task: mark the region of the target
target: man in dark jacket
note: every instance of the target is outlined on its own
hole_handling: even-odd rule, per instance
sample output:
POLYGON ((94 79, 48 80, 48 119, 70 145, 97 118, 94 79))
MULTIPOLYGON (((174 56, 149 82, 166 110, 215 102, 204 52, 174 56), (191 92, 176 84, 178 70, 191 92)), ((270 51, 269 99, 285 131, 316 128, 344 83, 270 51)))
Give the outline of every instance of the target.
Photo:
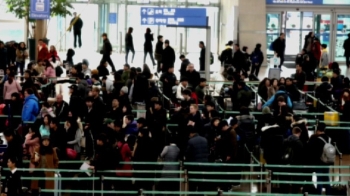
POLYGON ((132 99, 133 103, 138 102, 144 102, 149 99, 148 98, 149 81, 148 80, 142 73, 142 72, 141 68, 137 67, 136 70, 137 75, 135 80, 134 81, 134 91, 133 89, 132 99))
POLYGON ((301 65, 297 64, 296 67, 296 71, 293 82, 299 90, 303 90, 306 80, 306 74, 303 70, 301 65))
POLYGON ((172 96, 174 95, 173 92, 172 88, 176 85, 177 81, 176 75, 174 73, 174 67, 169 67, 167 72, 163 73, 161 76, 160 80, 163 84, 163 91, 164 95, 171 99, 175 98, 172 96))
POLYGON ((320 101, 326 104, 330 102, 332 99, 332 86, 329 82, 329 78, 325 76, 321 78, 321 82, 323 82, 316 88, 315 93, 315 97, 319 99, 320 99, 320 101))
POLYGON ((66 138, 66 134, 67 135, 65 130, 60 128, 60 123, 59 119, 55 118, 53 119, 51 119, 50 126, 50 142, 52 147, 56 150, 59 160, 65 160, 66 158, 67 136, 66 138))
POLYGON ((70 95, 69 108, 71 109, 69 109, 72 113, 72 114, 80 117, 84 114, 83 113, 85 106, 84 108, 84 103, 79 94, 77 85, 72 85, 69 87, 70 91, 70 95))
POLYGON ((107 33, 103 33, 102 35, 103 41, 103 48, 101 52, 100 52, 103 56, 101 60, 100 64, 107 62, 111 67, 113 72, 117 72, 116 71, 113 61, 112 61, 110 56, 112 53, 113 49, 111 44, 108 38, 107 33))
POLYGON ((76 39, 78 36, 79 47, 80 49, 82 45, 81 36, 81 30, 83 26, 83 22, 81 18, 79 16, 78 17, 76 12, 73 13, 74 17, 71 21, 71 26, 73 26, 74 42, 74 47, 75 49, 77 45, 76 44, 76 39))
POLYGON ((157 71, 158 73, 161 69, 162 56, 163 50, 163 36, 159 35, 158 37, 158 41, 156 45, 155 54, 155 58, 157 61, 157 71))
POLYGON ((252 94, 250 90, 246 85, 244 81, 240 81, 239 83, 238 81, 238 91, 236 101, 233 105, 234 109, 237 110, 241 108, 242 107, 249 107, 252 99, 252 94))
POLYGON ((301 66, 303 62, 304 58, 304 56, 307 52, 306 49, 302 49, 302 51, 298 54, 297 55, 295 60, 295 64, 301 66))
POLYGON ((169 40, 165 40, 165 47, 162 53, 162 58, 161 69, 163 73, 167 71, 169 67, 173 67, 175 62, 175 52, 173 48, 168 44, 170 44, 169 40))
POLYGON ((233 48, 232 50, 233 45, 233 41, 229 41, 226 45, 226 48, 221 52, 220 59, 222 66, 226 65, 230 65, 232 64, 233 56, 233 48))
POLYGON ((17 167, 21 168, 23 163, 22 161, 23 157, 23 145, 22 147, 23 142, 20 137, 20 136, 16 134, 13 130, 9 130, 9 129, 4 131, 4 135, 6 140, 8 144, 7 148, 4 153, 3 151, 2 158, 2 168, 7 168, 7 163, 9 158, 12 157, 16 157, 18 161, 17 163, 17 167))
POLYGON ((350 32, 348 35, 348 39, 345 40, 343 45, 344 51, 345 49, 344 55, 346 59, 346 65, 348 69, 350 66, 350 32))
POLYGON ((107 68, 107 62, 103 62, 105 63, 101 63, 97 68, 99 77, 101 77, 108 76, 109 74, 109 70, 107 68))
POLYGON ((186 55, 181 55, 180 57, 181 63, 181 67, 179 71, 180 73, 180 78, 185 75, 186 71, 187 71, 187 67, 190 63, 190 61, 184 56, 186 55))
POLYGON ((7 66, 7 50, 4 44, 4 42, 0 41, 0 69, 2 69, 5 73, 5 70, 7 66))
MULTIPOLYGON (((307 146, 307 157, 310 165, 320 166, 324 166, 326 168, 318 168, 311 172, 316 172, 316 174, 320 174, 322 175, 317 175, 317 182, 330 182, 329 175, 326 175, 330 173, 329 169, 325 166, 330 166, 321 160, 321 156, 323 155, 324 151, 324 147, 326 144, 331 142, 331 138, 325 134, 326 126, 324 123, 319 123, 316 129, 317 130, 315 135, 311 136, 307 146)), ((322 195, 322 188, 326 188, 326 195, 331 195, 331 189, 330 184, 317 184, 317 188, 318 194, 322 195)), ((310 182, 312 181, 312 178, 309 178, 310 182)))
POLYGON ((300 93, 296 86, 294 85, 292 80, 291 78, 287 78, 286 81, 286 91, 289 95, 291 99, 293 102, 297 102, 300 101, 300 93))
POLYGON ((205 69, 205 63, 206 49, 205 45, 203 41, 200 41, 199 44, 200 49, 201 47, 199 62, 200 60, 200 71, 204 71, 205 69))
POLYGON ((65 121, 68 116, 69 110, 69 104, 63 100, 63 96, 60 94, 59 93, 56 97, 56 101, 53 106, 54 106, 55 112, 55 114, 56 118, 62 121, 65 121))
POLYGON ((285 39, 285 34, 283 33, 281 33, 279 37, 279 38, 276 39, 273 43, 273 49, 276 54, 277 52, 277 56, 280 57, 280 65, 278 66, 280 69, 284 62, 285 46, 286 48, 285 39))
MULTIPOLYGON (((203 137, 198 135, 195 128, 191 126, 186 127, 189 129, 190 134, 190 138, 188 142, 187 147, 185 154, 185 158, 186 162, 195 163, 204 163, 208 162, 209 152, 207 139, 203 137)), ((196 182, 192 182, 190 183, 189 184, 189 190, 192 191, 196 191, 198 187, 198 191, 203 191, 204 188, 205 190, 205 183, 196 182)), ((192 165, 188 166, 188 171, 200 171, 205 172, 205 167, 198 165, 192 165)), ((204 179, 204 175, 190 174, 189 177, 190 179, 194 178, 195 179, 204 179)))
POLYGON ((235 50, 232 62, 233 65, 236 70, 236 73, 240 74, 243 68, 246 64, 246 60, 245 56, 241 50, 240 51, 240 46, 239 44, 235 44, 235 50))
POLYGON ((185 77, 188 78, 188 82, 193 92, 195 89, 199 84, 200 82, 200 73, 198 72, 194 69, 194 65, 193 64, 189 64, 187 68, 187 70, 185 74, 185 77))

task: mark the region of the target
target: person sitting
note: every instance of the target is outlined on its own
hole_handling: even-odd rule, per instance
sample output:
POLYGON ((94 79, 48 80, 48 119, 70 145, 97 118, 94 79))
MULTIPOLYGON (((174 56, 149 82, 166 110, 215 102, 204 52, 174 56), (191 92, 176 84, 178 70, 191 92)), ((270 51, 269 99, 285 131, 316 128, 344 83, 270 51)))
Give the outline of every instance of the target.
POLYGON ((206 79, 204 78, 200 78, 200 82, 198 86, 195 88, 195 92, 198 99, 198 101, 201 105, 203 103, 203 99, 205 94, 204 91, 205 86, 206 88, 206 79))
POLYGON ((195 88, 199 85, 200 81, 200 76, 199 72, 198 72, 194 69, 194 65, 193 64, 189 64, 186 71, 185 76, 188 80, 189 85, 191 88, 191 90, 197 89, 195 88))
POLYGON ((306 75, 301 65, 297 65, 296 67, 296 71, 293 82, 296 86, 297 88, 301 90, 305 88, 304 87, 306 79, 306 75))
POLYGON ((183 98, 182 93, 187 87, 188 89, 188 79, 186 77, 182 77, 180 80, 180 84, 177 86, 176 97, 177 99, 184 100, 184 96, 183 98))
POLYGON ((294 85, 292 80, 291 78, 287 78, 286 81, 286 87, 285 85, 287 93, 289 94, 291 99, 293 102, 297 102, 300 101, 300 93, 296 86, 294 85))
POLYGON ((333 75, 331 79, 331 84, 333 87, 332 92, 333 90, 332 94, 333 93, 335 99, 339 99, 342 89, 343 82, 342 81, 340 73, 340 70, 336 69, 334 70, 333 71, 333 75))
POLYGON ((326 104, 332 101, 332 86, 329 82, 329 78, 325 76, 321 78, 321 82, 323 82, 316 88, 316 92, 315 97, 319 99, 322 102, 326 104))

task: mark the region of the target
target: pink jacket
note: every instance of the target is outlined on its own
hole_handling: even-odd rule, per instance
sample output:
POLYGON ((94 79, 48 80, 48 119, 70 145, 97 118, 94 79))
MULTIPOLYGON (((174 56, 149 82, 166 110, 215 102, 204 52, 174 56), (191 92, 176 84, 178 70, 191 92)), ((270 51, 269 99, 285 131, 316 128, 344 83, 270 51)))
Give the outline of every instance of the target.
POLYGON ((51 67, 47 67, 44 71, 44 75, 48 78, 52 77, 56 77, 55 69, 51 67))
POLYGON ((11 97, 12 93, 19 93, 22 89, 18 82, 14 80, 13 81, 10 85, 9 81, 6 81, 4 85, 3 94, 4 100, 11 100, 11 97))
MULTIPOLYGON (((32 135, 28 134, 25 137, 25 141, 23 146, 28 150, 28 154, 33 155, 35 151, 35 149, 40 147, 40 144, 39 137, 37 137, 33 139, 31 139, 32 135)), ((29 167, 30 168, 35 168, 35 165, 34 164, 30 162, 29 167)))

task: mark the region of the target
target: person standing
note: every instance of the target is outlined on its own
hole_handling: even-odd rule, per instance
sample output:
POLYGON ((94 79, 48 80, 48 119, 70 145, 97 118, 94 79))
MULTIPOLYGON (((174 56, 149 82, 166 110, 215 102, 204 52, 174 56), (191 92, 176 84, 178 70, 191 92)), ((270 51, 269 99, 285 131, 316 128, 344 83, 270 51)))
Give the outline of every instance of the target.
POLYGON ((144 64, 146 63, 146 59, 147 53, 149 53, 153 64, 155 66, 156 64, 154 60, 153 53, 153 48, 152 41, 154 41, 154 38, 150 28, 147 28, 146 31, 145 35, 144 52, 144 64))
POLYGON ((74 18, 71 21, 71 26, 73 26, 74 43, 74 47, 75 49, 77 45, 76 44, 77 39, 78 37, 78 41, 79 47, 80 49, 82 45, 81 36, 81 30, 83 26, 83 22, 82 19, 78 16, 76 12, 73 13, 74 18))
POLYGON ((49 52, 49 51, 46 44, 44 43, 43 39, 39 39, 38 44, 38 53, 37 62, 41 62, 46 60, 48 56, 49 52))
POLYGON ((34 91, 30 88, 26 89, 25 88, 24 94, 25 100, 24 98, 24 103, 22 113, 22 121, 25 122, 34 122, 36 119, 39 113, 39 105, 38 98, 34 95, 34 91))
POLYGON ((276 39, 273 43, 273 49, 274 51, 280 59, 280 65, 278 66, 281 70, 281 66, 282 66, 284 62, 285 46, 286 48, 285 39, 285 34, 283 33, 281 33, 279 37, 279 38, 276 39))
POLYGON ((204 42, 202 41, 199 42, 199 47, 201 48, 199 62, 200 60, 200 71, 204 71, 205 69, 205 54, 206 56, 205 48, 206 50, 204 42))
POLYGON ((232 60, 234 68, 236 69, 236 72, 237 74, 241 74, 241 72, 245 64, 245 57, 243 52, 241 51, 240 46, 239 44, 235 44, 234 47, 235 52, 234 53, 233 60, 232 60))
POLYGON ((257 43, 255 48, 253 52, 250 57, 252 64, 251 74, 253 74, 258 77, 260 69, 261 66, 264 60, 264 56, 261 50, 261 44, 257 43))
POLYGON ((163 73, 166 72, 167 72, 169 67, 173 67, 175 62, 175 53, 174 49, 170 46, 170 44, 169 40, 165 40, 165 47, 162 53, 162 58, 161 69, 163 73))
POLYGON ((16 157, 12 157, 10 158, 9 158, 7 162, 6 162, 9 169, 9 171, 6 171, 6 176, 4 180, 3 181, 1 193, 2 196, 17 196, 22 195, 22 185, 21 176, 19 171, 17 171, 17 164, 18 160, 16 157))
POLYGON ((3 41, 0 41, 0 69, 1 69, 5 72, 7 65, 7 50, 3 41))
POLYGON ((161 35, 159 35, 157 39, 158 39, 158 41, 156 45, 155 54, 155 58, 157 61, 157 71, 158 73, 161 69, 162 54, 163 52, 163 36, 161 35))
POLYGON ((28 50, 27 52, 25 44, 26 43, 23 42, 19 43, 19 46, 16 51, 16 59, 17 71, 19 67, 21 75, 22 77, 24 73, 25 62, 25 59, 28 58, 28 50))
POLYGON ((112 46, 108 38, 107 33, 103 33, 102 35, 103 41, 103 48, 100 53, 104 56, 102 58, 100 64, 102 64, 106 62, 111 66, 112 70, 112 72, 116 72, 116 70, 113 62, 110 56, 112 53, 112 46))
POLYGON ((344 53, 345 59, 346 57, 346 65, 348 69, 350 66, 350 32, 348 35, 348 39, 345 40, 343 46, 345 52, 344 53))
POLYGON ((128 31, 125 37, 125 48, 126 46, 125 50, 126 54, 125 59, 127 65, 128 63, 128 55, 131 50, 132 53, 133 54, 131 63, 133 63, 134 58, 135 54, 134 46, 133 41, 133 35, 132 37, 133 28, 131 27, 129 27, 128 31))

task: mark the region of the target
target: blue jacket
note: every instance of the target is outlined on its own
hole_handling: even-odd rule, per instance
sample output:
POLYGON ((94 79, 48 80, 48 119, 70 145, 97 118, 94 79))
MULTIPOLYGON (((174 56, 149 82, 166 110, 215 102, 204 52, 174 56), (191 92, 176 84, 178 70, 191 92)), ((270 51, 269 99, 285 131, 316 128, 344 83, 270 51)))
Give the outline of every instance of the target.
MULTIPOLYGON (((277 94, 282 93, 286 93, 287 95, 287 92, 285 91, 278 91, 275 93, 276 94, 272 96, 263 106, 263 108, 266 107, 268 107, 272 105, 275 100, 276 97, 274 96, 277 94)), ((286 102, 289 108, 292 108, 293 106, 292 102, 289 96, 288 95, 287 101, 288 102, 286 102)))
POLYGON ((133 121, 133 122, 127 125, 125 129, 125 134, 128 135, 133 135, 137 136, 138 134, 137 122, 135 121, 133 121))
POLYGON ((39 107, 38 98, 33 94, 25 98, 24 105, 22 111, 22 121, 25 122, 33 122, 35 121, 37 116, 39 113, 39 107))

